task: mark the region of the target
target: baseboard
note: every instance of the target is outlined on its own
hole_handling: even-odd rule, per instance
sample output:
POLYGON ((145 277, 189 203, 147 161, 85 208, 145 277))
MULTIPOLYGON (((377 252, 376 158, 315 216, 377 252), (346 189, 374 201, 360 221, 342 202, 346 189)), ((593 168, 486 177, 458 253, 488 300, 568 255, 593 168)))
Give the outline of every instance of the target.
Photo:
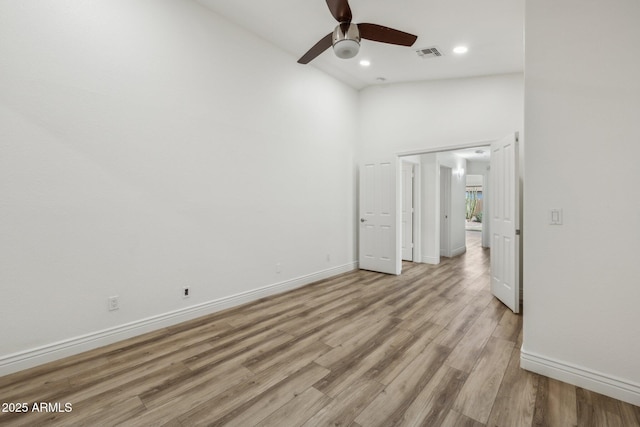
POLYGON ((551 378, 571 384, 639 406, 640 406, 640 384, 636 384, 619 378, 615 378, 592 370, 574 365, 561 361, 528 352, 523 348, 521 351, 521 367, 526 370, 540 374, 551 378))
POLYGON ((440 257, 426 256, 422 256, 422 258, 421 262, 424 263, 436 265, 440 263, 440 257))
POLYGON ((456 248, 451 251, 451 257, 454 257, 462 254, 466 252, 466 246, 461 246, 463 247, 456 248))
POLYGON ((7 355, 0 356, 0 376, 6 375, 90 350, 165 327, 171 326, 209 314, 256 300, 261 298, 290 290, 324 279, 357 269, 357 262, 353 262, 252 290, 214 300, 158 315, 110 328, 31 349, 7 355))

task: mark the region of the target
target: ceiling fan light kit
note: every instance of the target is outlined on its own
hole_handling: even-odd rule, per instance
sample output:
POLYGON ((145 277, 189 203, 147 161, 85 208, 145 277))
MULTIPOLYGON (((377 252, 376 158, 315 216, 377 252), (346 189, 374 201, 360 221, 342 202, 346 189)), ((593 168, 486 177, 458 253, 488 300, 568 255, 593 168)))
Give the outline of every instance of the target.
POLYGON ((345 59, 355 57, 359 52, 361 37, 357 25, 353 24, 349 24, 347 31, 343 31, 344 25, 338 25, 334 30, 332 40, 332 44, 335 55, 340 58, 345 59))
POLYGON ((333 47, 334 53, 340 58, 346 59, 356 56, 359 50, 361 38, 389 44, 393 44, 403 46, 412 46, 415 42, 418 36, 376 24, 365 23, 361 24, 354 24, 351 22, 352 18, 352 13, 349 5, 348 0, 326 0, 327 5, 332 15, 339 23, 332 33, 328 34, 319 41, 297 61, 302 64, 308 63, 330 47, 333 47))

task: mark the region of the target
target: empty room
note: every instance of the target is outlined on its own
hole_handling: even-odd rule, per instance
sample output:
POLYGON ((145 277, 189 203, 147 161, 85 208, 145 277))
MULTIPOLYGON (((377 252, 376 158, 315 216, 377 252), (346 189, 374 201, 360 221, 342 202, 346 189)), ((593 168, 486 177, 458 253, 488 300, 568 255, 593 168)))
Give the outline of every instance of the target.
POLYGON ((468 0, 391 2, 355 0, 272 1, 228 0, 0 0, 0 425, 40 425, 419 426, 640 426, 640 262, 640 198, 636 197, 640 151, 640 26, 640 3, 633 1, 468 0), (482 206, 482 232, 465 229, 466 175, 482 175, 482 206))

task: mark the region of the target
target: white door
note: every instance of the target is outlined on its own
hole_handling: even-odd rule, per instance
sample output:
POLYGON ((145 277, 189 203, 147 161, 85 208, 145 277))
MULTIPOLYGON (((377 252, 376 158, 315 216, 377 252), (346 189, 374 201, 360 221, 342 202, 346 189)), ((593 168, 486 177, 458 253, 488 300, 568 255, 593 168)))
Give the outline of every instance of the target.
POLYGON ((367 162, 361 165, 360 169, 359 232, 359 267, 362 269, 391 274, 400 274, 401 268, 401 261, 399 255, 400 241, 397 234, 396 213, 396 158, 388 161, 376 162, 367 162))
POLYGON ((451 185, 452 169, 448 167, 442 166, 440 168, 440 256, 451 257, 451 223, 450 219, 451 205, 451 185))
POLYGON ((490 212, 491 220, 490 230, 491 234, 491 292, 515 313, 519 312, 520 305, 519 266, 519 168, 518 139, 517 134, 512 134, 499 141, 492 143, 491 148, 490 170, 491 204, 490 212))
POLYGON ((414 165, 408 162, 402 162, 402 248, 402 259, 406 261, 413 261, 414 254, 413 251, 414 246, 413 237, 413 218, 414 214, 413 197, 414 165))

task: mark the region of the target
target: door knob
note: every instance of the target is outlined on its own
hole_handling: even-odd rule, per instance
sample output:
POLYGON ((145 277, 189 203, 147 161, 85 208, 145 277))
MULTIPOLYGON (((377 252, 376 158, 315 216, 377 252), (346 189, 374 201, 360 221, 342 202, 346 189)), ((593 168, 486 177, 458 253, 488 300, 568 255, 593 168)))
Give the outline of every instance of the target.
POLYGON ((362 218, 360 220, 361 223, 368 221, 366 219, 362 218))

